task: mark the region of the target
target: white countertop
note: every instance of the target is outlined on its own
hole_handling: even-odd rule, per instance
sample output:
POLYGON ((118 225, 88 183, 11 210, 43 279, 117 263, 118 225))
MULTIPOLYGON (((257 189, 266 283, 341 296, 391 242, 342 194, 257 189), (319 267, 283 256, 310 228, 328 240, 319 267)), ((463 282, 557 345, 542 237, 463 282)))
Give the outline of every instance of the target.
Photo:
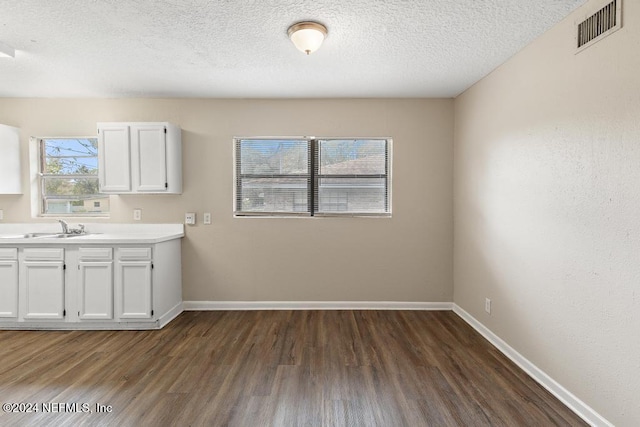
MULTIPOLYGON (((57 223, 25 223, 21 224, 0 224, 0 246, 14 245, 55 245, 118 244, 153 244, 184 237, 184 224, 99 224, 85 223, 87 235, 81 235, 65 238, 47 237, 25 238, 21 236, 28 233, 61 233, 61 226, 57 223)), ((76 228, 77 224, 70 223, 69 227, 76 228)))

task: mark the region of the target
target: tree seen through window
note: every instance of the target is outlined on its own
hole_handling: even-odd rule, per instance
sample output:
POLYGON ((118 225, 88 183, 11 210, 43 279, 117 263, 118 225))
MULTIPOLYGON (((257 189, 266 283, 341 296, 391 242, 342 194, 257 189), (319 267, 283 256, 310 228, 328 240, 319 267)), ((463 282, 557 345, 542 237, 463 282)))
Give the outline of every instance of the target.
POLYGON ((49 138, 41 140, 41 168, 42 214, 98 215, 108 213, 109 207, 109 200, 107 195, 100 194, 98 178, 98 147, 96 138, 49 138))

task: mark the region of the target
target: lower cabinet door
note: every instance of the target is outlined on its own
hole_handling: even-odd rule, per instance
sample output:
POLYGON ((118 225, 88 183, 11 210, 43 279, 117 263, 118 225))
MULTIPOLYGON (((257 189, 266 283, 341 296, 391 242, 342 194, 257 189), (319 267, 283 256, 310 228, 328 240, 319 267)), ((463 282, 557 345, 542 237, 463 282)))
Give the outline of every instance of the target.
POLYGON ((152 319, 152 265, 151 261, 119 261, 119 276, 118 280, 119 296, 119 319, 152 319))
POLYGON ((79 311, 78 315, 81 320, 113 320, 113 262, 85 262, 81 261, 79 264, 79 276, 78 280, 79 290, 79 311))
POLYGON ((65 314, 64 309, 64 261, 57 261, 53 262, 24 262, 25 280, 24 309, 22 318, 27 319, 63 319, 65 314))
POLYGON ((0 261, 0 318, 16 318, 18 314, 18 261, 0 261))

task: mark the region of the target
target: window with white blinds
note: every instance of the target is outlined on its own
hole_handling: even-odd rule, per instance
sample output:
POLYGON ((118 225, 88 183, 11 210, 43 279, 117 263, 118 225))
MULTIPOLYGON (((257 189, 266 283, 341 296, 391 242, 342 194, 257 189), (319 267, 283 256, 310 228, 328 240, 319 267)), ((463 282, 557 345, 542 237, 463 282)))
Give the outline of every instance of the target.
POLYGON ((274 216, 297 215, 311 216, 330 215, 355 215, 391 216, 391 141, 387 139, 256 139, 235 139, 235 190, 234 215, 270 215, 274 216))

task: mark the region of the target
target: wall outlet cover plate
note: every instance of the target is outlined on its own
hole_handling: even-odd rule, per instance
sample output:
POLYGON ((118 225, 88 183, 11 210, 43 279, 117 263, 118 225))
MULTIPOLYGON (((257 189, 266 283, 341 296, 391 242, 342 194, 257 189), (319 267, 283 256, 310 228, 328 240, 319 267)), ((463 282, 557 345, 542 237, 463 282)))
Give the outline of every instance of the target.
POLYGON ((185 224, 190 225, 195 225, 196 221, 196 214, 194 213, 186 213, 185 216, 185 224))

